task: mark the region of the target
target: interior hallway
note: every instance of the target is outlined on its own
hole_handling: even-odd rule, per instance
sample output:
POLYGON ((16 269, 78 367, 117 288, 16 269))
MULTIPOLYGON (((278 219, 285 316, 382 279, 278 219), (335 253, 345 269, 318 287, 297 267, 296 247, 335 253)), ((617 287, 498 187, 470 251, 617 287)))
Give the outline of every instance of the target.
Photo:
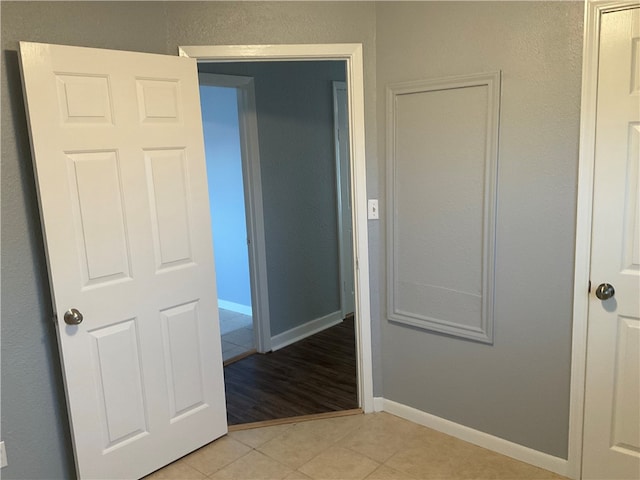
POLYGON ((224 373, 228 425, 234 425, 337 411, 358 409, 356 352, 354 319, 352 315, 340 323, 295 343, 268 354, 255 354, 225 366, 224 373))
POLYGON ((476 446, 386 413, 364 414, 237 431, 206 446, 147 477, 146 480, 176 479, 226 479, 230 480, 269 479, 355 479, 474 480, 495 479, 548 480, 565 478, 552 473, 476 446))

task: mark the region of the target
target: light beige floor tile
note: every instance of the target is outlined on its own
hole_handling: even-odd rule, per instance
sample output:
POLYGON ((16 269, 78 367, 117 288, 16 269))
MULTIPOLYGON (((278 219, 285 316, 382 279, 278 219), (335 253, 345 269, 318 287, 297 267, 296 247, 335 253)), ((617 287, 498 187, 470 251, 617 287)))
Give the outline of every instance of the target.
POLYGON ((453 479, 453 466, 448 455, 450 449, 446 447, 439 448, 435 445, 422 445, 403 449, 394 454, 390 459, 385 462, 385 465, 423 480, 438 479, 453 479))
POLYGON ((448 465, 451 478, 463 480, 488 480, 492 479, 515 480, 547 480, 563 478, 545 470, 530 465, 472 444, 425 427, 421 427, 420 433, 412 439, 414 446, 421 445, 432 454, 444 465, 444 457, 449 459, 448 465))
POLYGON ((284 424, 244 430, 241 430, 229 433, 230 437, 243 443, 253 448, 256 448, 293 427, 293 424, 284 424))
POLYGON ((297 423, 291 428, 260 446, 256 449, 276 460, 289 466, 293 469, 297 469, 341 439, 361 426, 364 421, 364 414, 297 423))
POLYGON ((204 474, 180 460, 159 470, 144 478, 144 480, 173 480, 177 479, 186 480, 199 480, 207 478, 204 474))
POLYGON ((424 480, 430 479, 453 478, 454 462, 457 458, 463 458, 470 453, 468 449, 477 447, 440 432, 419 425, 417 430, 410 437, 410 442, 388 459, 385 464, 395 469, 424 480))
POLYGON ((292 469, 270 458, 259 452, 253 451, 233 462, 209 477, 211 480, 280 480, 285 478, 288 474, 292 473, 292 469))
POLYGON ((445 445, 451 448, 462 447, 467 446, 476 448, 474 445, 433 429, 423 426, 417 425, 418 429, 414 434, 411 441, 413 445, 430 445, 434 444, 439 445, 445 445))
POLYGON ((339 441, 338 445, 345 447, 367 456, 376 461, 383 463, 401 448, 411 444, 412 440, 420 431, 420 426, 386 413, 370 414, 371 418, 359 428, 339 441))
POLYGON ((417 480, 416 478, 407 474, 391 468, 385 465, 381 465, 368 476, 367 475, 366 480, 417 480))
POLYGON ((425 429, 418 436, 413 438, 413 446, 402 450, 393 455, 385 464, 398 470, 424 480, 435 479, 478 480, 550 480, 563 478, 552 473, 524 463, 429 429, 425 429))
POLYGON ((257 450, 280 462, 284 463, 294 469, 298 468, 310 460, 316 455, 331 446, 332 442, 324 438, 316 436, 308 432, 301 432, 295 429, 291 429, 257 448, 257 450))
POLYGON ((457 455, 454 464, 454 474, 456 478, 473 480, 474 479, 530 480, 544 480, 561 479, 563 478, 545 470, 533 466, 479 447, 473 446, 457 449, 457 451, 467 450, 467 455, 457 455))
POLYGON ((308 476, 301 472, 296 470, 287 475, 284 480, 314 480, 308 476))
POLYGON ((211 478, 252 479, 268 478, 293 480, 366 478, 370 480, 398 479, 432 480, 567 480, 563 477, 498 454, 428 428, 417 425, 385 413, 369 415, 360 415, 320 420, 235 432, 150 475, 145 480, 199 480, 210 474, 211 478))
POLYGON ((313 479, 332 480, 360 480, 365 478, 372 472, 379 467, 380 464, 363 455, 343 447, 331 447, 314 458, 298 469, 313 479))
POLYGON ((315 420, 299 423, 298 425, 304 426, 319 432, 323 432, 335 438, 336 442, 345 436, 368 422, 369 420, 368 416, 363 414, 356 414, 354 415, 350 415, 319 420, 315 420))
POLYGON ((205 446, 183 458, 183 461, 192 467, 207 475, 211 474, 231 463, 249 452, 251 448, 229 437, 223 437, 205 446))

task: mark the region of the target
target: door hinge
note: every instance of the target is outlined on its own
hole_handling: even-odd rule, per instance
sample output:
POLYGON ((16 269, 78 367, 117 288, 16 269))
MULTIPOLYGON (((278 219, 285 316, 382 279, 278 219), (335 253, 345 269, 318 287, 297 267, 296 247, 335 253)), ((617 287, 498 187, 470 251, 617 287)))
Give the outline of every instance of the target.
POLYGON ((52 316, 52 320, 55 326, 56 325, 58 324, 58 320, 57 315, 55 312, 52 316))
POLYGON ((588 286, 588 293, 591 293, 591 282, 589 279, 588 286))

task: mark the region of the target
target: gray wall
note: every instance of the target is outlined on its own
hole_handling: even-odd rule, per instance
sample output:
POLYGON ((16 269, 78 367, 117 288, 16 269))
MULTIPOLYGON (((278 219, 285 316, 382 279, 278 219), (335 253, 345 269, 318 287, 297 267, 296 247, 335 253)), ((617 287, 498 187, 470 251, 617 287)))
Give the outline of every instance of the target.
POLYGON ((384 122, 383 87, 390 82, 503 69, 504 75, 499 181, 496 328, 495 346, 489 347, 417 331, 380 321, 384 311, 384 245, 379 222, 369 222, 374 371, 374 393, 555 455, 566 456, 574 229, 580 82, 582 3, 566 3, 469 3, 269 2, 251 3, 57 2, 1 2, 2 31, 2 204, 2 439, 6 442, 10 466, 2 470, 3 478, 69 478, 74 472, 55 340, 49 320, 51 309, 16 53, 18 40, 24 40, 175 54, 179 45, 253 43, 364 43, 365 116, 368 195, 373 199, 383 194, 384 122))
POLYGON ((204 72, 251 76, 255 80, 256 101, 264 211, 266 254, 271 332, 273 336, 340 310, 337 202, 333 129, 333 106, 332 81, 343 81, 345 77, 345 62, 275 62, 216 64, 201 64, 199 70, 204 72))
MULTIPOLYGON (((375 187, 375 61, 374 57, 375 13, 373 6, 367 3, 290 3, 152 2, 4 2, 0 3, 2 27, 2 200, 2 373, 2 437, 7 447, 9 466, 1 471, 2 478, 58 479, 74 477, 73 462, 54 332, 50 325, 51 305, 38 213, 16 51, 19 40, 141 51, 175 55, 179 45, 202 44, 293 43, 364 43, 367 107, 367 154, 373 169, 370 175, 375 187)), ((371 257, 374 261, 379 257, 374 230, 371 257)), ((376 368, 378 394, 380 394, 380 368, 376 368)), ((377 290, 376 276, 372 275, 372 283, 377 290)))
POLYGON ((567 456, 574 232, 577 176, 582 24, 583 5, 578 2, 558 3, 528 2, 411 2, 399 4, 377 3, 378 140, 381 163, 383 158, 385 135, 385 87, 388 83, 503 70, 498 183, 494 346, 485 345, 439 335, 383 321, 382 335, 383 397, 562 458, 567 456))
POLYGON ((74 475, 71 445, 54 329, 51 320, 52 309, 39 218, 17 56, 17 40, 24 40, 106 47, 159 53, 166 51, 163 6, 117 3, 60 5, 29 3, 14 4, 1 2, 2 69, 1 90, 2 111, 1 204, 1 279, 2 283, 1 302, 1 387, 1 438, 5 441, 9 464, 1 473, 3 479, 19 478, 42 479, 69 478, 74 475))

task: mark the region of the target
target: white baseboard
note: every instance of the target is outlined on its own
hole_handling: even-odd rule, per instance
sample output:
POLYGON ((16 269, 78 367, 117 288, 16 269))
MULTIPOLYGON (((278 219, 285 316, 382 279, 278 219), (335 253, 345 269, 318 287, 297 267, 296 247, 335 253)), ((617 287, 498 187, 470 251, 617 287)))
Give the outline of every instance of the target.
POLYGON ((374 412, 379 412, 384 411, 384 398, 382 397, 374 397, 373 400, 374 412))
POLYGON ((493 451, 564 476, 570 476, 569 461, 515 443, 474 429, 430 414, 394 401, 377 396, 374 400, 375 410, 379 412, 378 405, 382 406, 381 410, 395 415, 405 419, 493 451))
POLYGON ((252 307, 245 305, 218 299, 218 307, 227 310, 239 313, 246 315, 252 316, 252 307))
POLYGON ((272 351, 275 351, 301 340, 305 338, 342 322, 343 320, 340 310, 327 315, 307 322, 299 326, 276 335, 271 338, 272 347, 272 351))

